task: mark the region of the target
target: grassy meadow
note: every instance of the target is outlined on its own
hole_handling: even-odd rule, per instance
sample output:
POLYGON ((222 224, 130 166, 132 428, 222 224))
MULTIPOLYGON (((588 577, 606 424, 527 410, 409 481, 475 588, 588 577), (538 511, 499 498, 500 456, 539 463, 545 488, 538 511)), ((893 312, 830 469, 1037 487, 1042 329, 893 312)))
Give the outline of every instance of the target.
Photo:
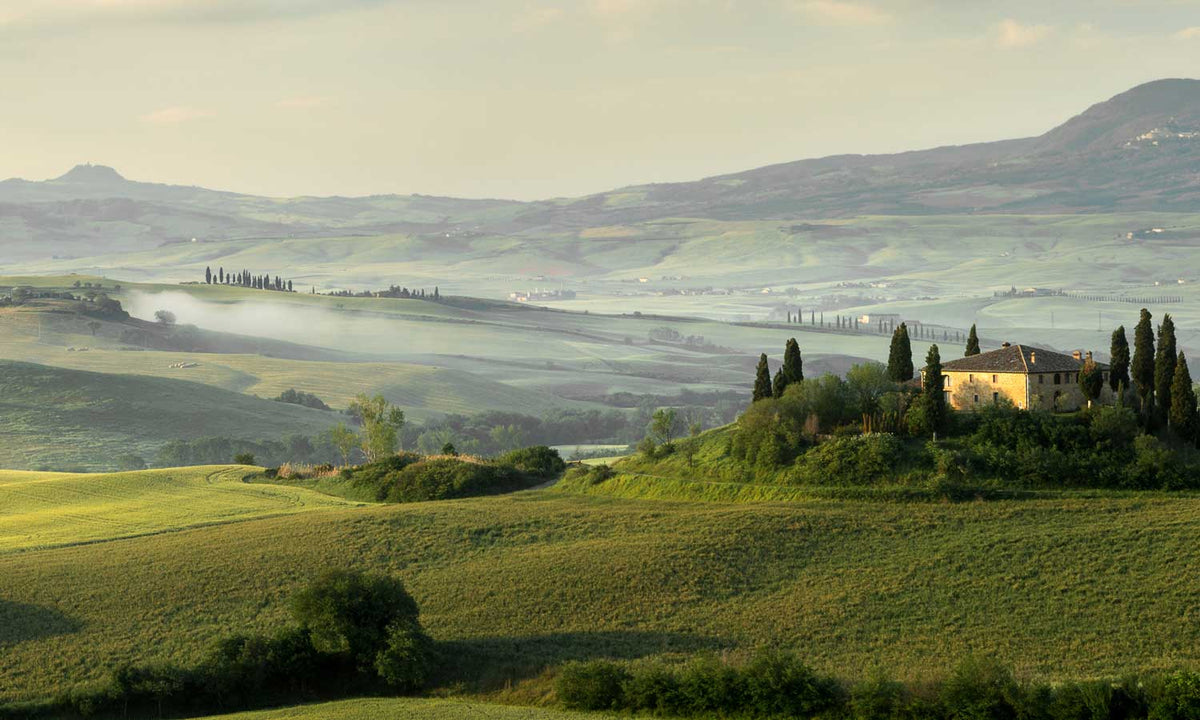
MULTIPOLYGON (((272 631, 287 624, 286 599, 324 568, 353 567, 388 572, 402 578, 420 605, 424 627, 460 661, 463 693, 481 692, 512 702, 543 702, 549 689, 545 668, 569 659, 688 655, 709 650, 737 655, 769 643, 797 650, 818 669, 845 677, 865 676, 876 666, 902 678, 933 678, 969 653, 995 654, 1025 676, 1048 679, 1116 676, 1129 671, 1173 668, 1200 663, 1197 607, 1195 538, 1200 528, 1200 499, 1186 496, 1091 497, 941 504, 797 499, 793 502, 728 503, 630 500, 549 490, 444 502, 324 510, 88 544, 0 554, 1 700, 31 700, 65 689, 63 684, 96 681, 119 662, 194 662, 218 638, 235 633, 272 631)), ((205 493, 188 501, 193 512, 218 496, 205 493)))
POLYGON ((0 554, 90 543, 278 515, 352 506, 349 502, 302 488, 244 483, 243 478, 253 472, 253 468, 233 466, 202 466, 186 468, 103 474, 79 474, 0 471, 0 554))

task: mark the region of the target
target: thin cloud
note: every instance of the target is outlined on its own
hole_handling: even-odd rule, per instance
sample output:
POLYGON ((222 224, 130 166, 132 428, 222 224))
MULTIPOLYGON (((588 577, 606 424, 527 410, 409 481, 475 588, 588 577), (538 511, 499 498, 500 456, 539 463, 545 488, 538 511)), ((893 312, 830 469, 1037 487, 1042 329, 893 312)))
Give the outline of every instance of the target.
POLYGON ((139 120, 144 123, 156 125, 172 125, 212 116, 212 112, 185 106, 173 106, 162 108, 140 116, 139 120))
POLYGON ((1194 26, 1183 29, 1173 35, 1175 38, 1181 40, 1200 40, 1200 26, 1194 26))
POLYGON ((1017 48, 1033 45, 1047 38, 1051 34, 1053 27, 1046 25, 1034 24, 1030 25, 1021 23, 1013 19, 1005 19, 996 26, 995 34, 997 47, 1006 48, 1017 48))
POLYGON ((886 24, 892 20, 891 15, 873 6, 867 4, 842 0, 802 0, 791 4, 795 11, 812 20, 830 24, 856 26, 865 26, 886 24))

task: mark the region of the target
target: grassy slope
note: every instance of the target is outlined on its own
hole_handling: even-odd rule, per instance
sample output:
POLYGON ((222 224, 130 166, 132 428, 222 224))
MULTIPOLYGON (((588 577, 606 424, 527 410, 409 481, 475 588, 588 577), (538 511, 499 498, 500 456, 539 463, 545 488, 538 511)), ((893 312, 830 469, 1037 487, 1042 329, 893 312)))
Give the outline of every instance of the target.
POLYGON ((905 678, 935 675, 966 653, 995 653, 1025 674, 1052 678, 1085 677, 1200 663, 1196 587, 1182 580, 1200 573, 1195 537, 1200 530, 1200 499, 1184 497, 1108 497, 951 504, 915 504, 825 501, 744 505, 635 501, 542 491, 467 500, 310 513, 102 543, 0 556, 0 642, 8 646, 0 661, 1 699, 32 698, 62 689, 63 677, 75 682, 103 677, 105 668, 125 659, 192 661, 216 638, 233 632, 270 630, 286 624, 286 599, 321 568, 354 566, 396 573, 410 586, 432 635, 485 673, 494 686, 535 677, 525 697, 541 697, 542 667, 575 657, 629 657, 717 649, 744 650, 767 642, 797 649, 822 670, 855 676, 878 664, 905 678))
POLYGON ((581 713, 545 708, 517 707, 453 700, 435 699, 391 698, 385 699, 363 699, 326 703, 220 716, 214 716, 209 720, 460 720, 464 718, 479 718, 487 720, 598 720, 621 717, 615 714, 581 713))
POLYGON ((168 440, 214 436, 236 437, 254 440, 283 437, 293 433, 316 435, 337 422, 336 414, 239 394, 187 381, 79 371, 0 360, 0 466, 17 468, 58 467, 112 468, 113 458, 131 452, 152 460, 157 449, 168 440))
POLYGON ((242 483, 249 467, 203 466, 199 467, 106 474, 73 474, 0 471, 0 554, 12 552, 101 541, 254 518, 349 506, 348 502, 302 488, 242 483))

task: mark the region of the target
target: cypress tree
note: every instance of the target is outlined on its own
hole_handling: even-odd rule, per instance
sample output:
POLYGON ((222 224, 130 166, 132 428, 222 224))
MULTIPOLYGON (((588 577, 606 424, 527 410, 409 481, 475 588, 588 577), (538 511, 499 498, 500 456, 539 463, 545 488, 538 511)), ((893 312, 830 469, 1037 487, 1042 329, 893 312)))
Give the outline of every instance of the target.
POLYGON ((206 270, 205 279, 206 284, 212 284, 212 273, 210 267, 206 266, 206 270))
POLYGON ((760 357, 757 367, 752 399, 755 402, 772 396, 773 391, 767 356, 764 352, 760 357))
POLYGON ((772 384, 772 396, 776 398, 781 398, 788 384, 782 366, 775 374, 772 384))
POLYGON ((945 425, 946 415, 946 409, 944 393, 944 382, 938 345, 932 344, 927 355, 925 369, 922 380, 922 390, 921 401, 925 419, 929 430, 934 433, 941 431, 945 425))
POLYGON ((803 370, 803 363, 800 349, 796 338, 791 338, 786 342, 782 368, 784 373, 786 384, 798 383, 804 379, 803 370))
POLYGON ((905 382, 912 380, 914 371, 910 341, 906 324, 902 323, 893 333, 890 349, 887 369, 889 377, 896 382, 905 382))
POLYGON ((1110 349, 1111 361, 1109 379, 1110 388, 1115 394, 1119 394, 1123 388, 1128 388, 1130 381, 1129 373, 1130 367, 1130 350, 1124 326, 1119 326, 1112 334, 1110 349))
POLYGON ((1090 407, 1092 402, 1100 397, 1104 383, 1103 374, 1096 362, 1092 359, 1090 353, 1078 376, 1078 384, 1090 407))
POLYGON ((1164 314, 1162 323, 1159 329, 1158 342, 1155 360, 1154 387, 1155 397, 1155 408, 1160 420, 1166 420, 1171 407, 1171 395, 1177 357, 1176 341, 1174 324, 1169 314, 1164 314))
POLYGON ((977 334, 976 325, 972 323, 966 343, 964 357, 968 357, 980 354, 981 351, 977 334))
POLYGON ((1152 408, 1155 376, 1154 337, 1151 321, 1152 316, 1144 307, 1140 312, 1140 320, 1135 328, 1134 351, 1131 366, 1131 376, 1142 403, 1143 412, 1148 413, 1152 408))
POLYGON ((1184 352, 1180 352, 1177 357, 1173 374, 1171 392, 1171 404, 1168 415, 1169 426, 1181 438, 1193 443, 1197 441, 1197 432, 1199 425, 1197 415, 1197 401, 1184 352))
POLYGON ((223 266, 220 266, 218 274, 218 279, 221 284, 224 284, 225 280, 225 276, 223 266))

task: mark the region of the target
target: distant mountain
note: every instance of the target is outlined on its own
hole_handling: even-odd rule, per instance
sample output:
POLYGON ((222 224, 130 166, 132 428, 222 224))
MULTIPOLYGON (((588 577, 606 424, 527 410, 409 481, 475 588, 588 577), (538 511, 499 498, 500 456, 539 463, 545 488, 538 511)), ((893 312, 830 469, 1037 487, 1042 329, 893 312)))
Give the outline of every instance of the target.
POLYGON ((403 233, 435 237, 445 234, 544 234, 675 217, 723 219, 795 220, 868 214, 1049 213, 1128 211, 1200 212, 1200 80, 1171 79, 1143 84, 1093 107, 1040 137, 940 148, 889 155, 844 155, 791 162, 690 182, 635 186, 575 199, 526 203, 397 195, 280 199, 126 180, 114 168, 83 164, 52 180, 36 182, 15 179, 0 182, 0 240, 11 257, 85 254, 150 248, 164 243, 244 238, 317 237, 403 233))

